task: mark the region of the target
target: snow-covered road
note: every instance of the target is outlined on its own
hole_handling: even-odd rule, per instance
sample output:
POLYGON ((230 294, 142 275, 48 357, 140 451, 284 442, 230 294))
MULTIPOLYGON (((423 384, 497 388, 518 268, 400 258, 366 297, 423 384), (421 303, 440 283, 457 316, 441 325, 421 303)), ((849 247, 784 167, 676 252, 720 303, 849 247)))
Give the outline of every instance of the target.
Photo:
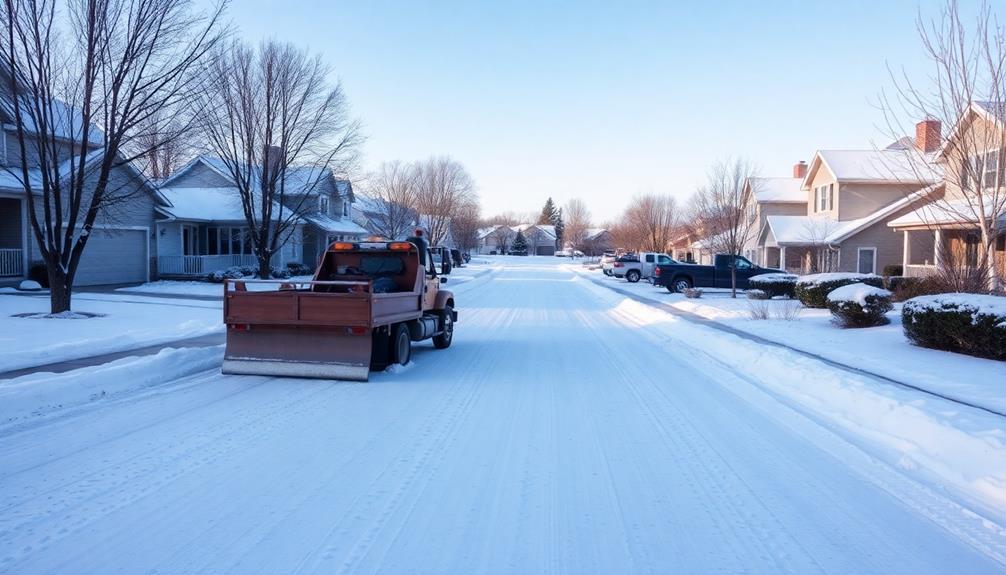
POLYGON ((395 373, 376 374, 365 384, 202 374, 0 431, 0 572, 19 573, 645 573, 992 573, 1004 568, 979 549, 997 554, 1003 536, 990 532, 986 540, 957 537, 960 517, 901 488, 911 481, 854 448, 827 429, 766 396, 738 391, 745 385, 719 370, 706 370, 653 344, 631 324, 619 320, 581 277, 557 266, 531 264, 504 269, 458 298, 461 317, 451 350, 435 351, 429 343, 416 347, 413 364, 395 373))

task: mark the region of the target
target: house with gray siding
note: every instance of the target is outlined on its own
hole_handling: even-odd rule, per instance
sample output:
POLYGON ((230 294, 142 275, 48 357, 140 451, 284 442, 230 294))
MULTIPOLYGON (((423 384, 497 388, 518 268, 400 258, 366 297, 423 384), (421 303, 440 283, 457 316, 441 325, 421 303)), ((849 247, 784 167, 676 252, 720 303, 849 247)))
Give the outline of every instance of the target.
MULTIPOLYGON (((157 239, 155 231, 155 210, 167 204, 150 181, 130 164, 124 162, 112 168, 106 192, 117 199, 101 210, 81 256, 74 282, 76 286, 108 285, 146 282, 152 277, 151 261, 157 250, 157 239)), ((22 162, 14 122, 6 106, 0 106, 0 119, 2 126, 0 133, 0 285, 16 285, 26 278, 31 264, 42 259, 29 219, 29 204, 23 183, 22 162)), ((43 217, 41 179, 39 165, 29 146, 29 154, 25 156, 39 219, 43 217)), ((85 169, 94 173, 104 156, 100 141, 95 139, 84 157, 85 169)), ((65 168, 67 175, 71 165, 67 161, 65 168)))
MULTIPOLYGON (((234 266, 257 266, 251 246, 239 192, 225 163, 217 157, 198 156, 160 184, 160 191, 170 204, 159 208, 157 266, 161 277, 198 277, 234 266)), ((357 241, 368 234, 365 229, 353 221, 354 196, 351 181, 336 178, 332 171, 313 168, 293 168, 288 170, 284 205, 274 205, 273 212, 277 222, 292 217, 292 225, 287 227, 283 248, 274 256, 273 265, 281 267, 289 263, 300 263, 313 267, 331 242, 339 240, 357 241)))

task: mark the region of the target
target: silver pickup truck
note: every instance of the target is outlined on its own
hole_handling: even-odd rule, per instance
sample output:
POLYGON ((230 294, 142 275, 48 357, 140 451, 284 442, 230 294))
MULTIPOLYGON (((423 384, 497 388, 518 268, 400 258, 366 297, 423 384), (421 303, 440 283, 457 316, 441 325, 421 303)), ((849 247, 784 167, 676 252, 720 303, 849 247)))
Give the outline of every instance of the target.
POLYGON ((612 263, 611 275, 617 278, 625 278, 628 282, 633 283, 652 277, 657 265, 673 264, 678 263, 666 254, 650 252, 643 252, 638 254, 625 255, 618 258, 612 263))

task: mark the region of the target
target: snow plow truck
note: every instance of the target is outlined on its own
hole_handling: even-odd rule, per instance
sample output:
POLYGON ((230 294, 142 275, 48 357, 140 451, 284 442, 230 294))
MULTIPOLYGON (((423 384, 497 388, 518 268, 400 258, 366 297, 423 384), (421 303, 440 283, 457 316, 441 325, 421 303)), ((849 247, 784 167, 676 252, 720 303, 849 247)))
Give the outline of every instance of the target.
POLYGON ((437 274, 432 254, 424 238, 417 236, 405 241, 381 242, 333 242, 324 254, 311 282, 298 283, 287 280, 229 280, 225 281, 224 316, 226 327, 226 346, 222 372, 226 374, 265 375, 367 381, 370 371, 383 371, 388 365, 409 363, 412 342, 432 338, 435 348, 444 349, 451 345, 457 315, 453 293, 440 287, 448 279, 437 274))

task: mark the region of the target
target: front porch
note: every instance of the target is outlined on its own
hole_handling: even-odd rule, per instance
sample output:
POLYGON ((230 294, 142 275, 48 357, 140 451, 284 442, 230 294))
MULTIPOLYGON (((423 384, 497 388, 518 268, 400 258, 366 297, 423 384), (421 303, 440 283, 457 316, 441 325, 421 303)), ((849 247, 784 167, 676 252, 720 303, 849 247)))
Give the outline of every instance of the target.
POLYGON ((24 277, 27 270, 25 243, 26 239, 25 232, 23 202, 20 198, 0 197, 0 280, 15 281, 24 277))
MULTIPOLYGON (((944 266, 953 266, 962 268, 978 266, 982 248, 979 230, 962 228, 936 228, 934 229, 902 229, 904 245, 903 252, 903 274, 908 277, 925 277, 933 275, 944 266)), ((992 264, 997 275, 1001 278, 1006 277, 1006 233, 1001 233, 994 242, 992 264)))
MULTIPOLYGON (((253 253, 249 233, 243 222, 216 222, 208 223, 159 221, 157 269, 158 277, 166 279, 188 279, 203 278, 216 271, 224 271, 232 267, 258 267, 258 261, 253 253)), ((280 251, 272 256, 273 267, 284 267, 289 262, 302 263, 303 237, 301 226, 295 226, 288 231, 290 236, 280 251)))

